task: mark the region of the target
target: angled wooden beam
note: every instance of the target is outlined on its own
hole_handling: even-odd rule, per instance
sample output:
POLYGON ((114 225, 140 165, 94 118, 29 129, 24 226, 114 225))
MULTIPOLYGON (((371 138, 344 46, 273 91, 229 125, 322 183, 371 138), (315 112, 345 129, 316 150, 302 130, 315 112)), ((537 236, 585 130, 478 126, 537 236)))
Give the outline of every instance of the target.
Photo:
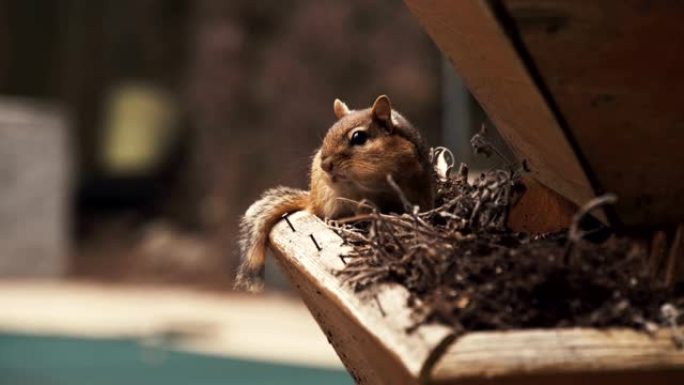
POLYGON ((500 25, 487 1, 481 0, 404 0, 408 7, 443 53, 449 60, 497 128, 501 135, 520 159, 525 159, 534 177, 544 185, 556 191, 579 206, 595 197, 591 185, 565 134, 514 47, 500 25))
POLYGON ((448 348, 434 368, 431 377, 431 383, 440 384, 560 384, 598 384, 684 383, 684 351, 674 344, 669 330, 661 330, 653 336, 627 329, 617 329, 601 330, 585 328, 571 329, 523 330, 505 332, 490 332, 468 333, 448 348))
POLYGON ((626 329, 597 330, 589 328, 524 330, 468 333, 455 340, 450 328, 438 325, 423 325, 411 334, 405 330, 414 324, 410 309, 406 306, 407 291, 399 285, 383 285, 373 292, 356 293, 335 274, 345 264, 338 256, 346 250, 340 238, 319 219, 305 212, 297 212, 288 218, 295 231, 283 220, 271 233, 270 241, 276 251, 276 257, 349 371, 359 384, 504 384, 603 384, 684 383, 684 350, 677 348, 669 330, 661 330, 653 335, 626 329), (316 240, 317 248, 311 238, 312 234, 316 240))
POLYGON ((408 292, 400 285, 382 285, 373 292, 356 293, 334 273, 345 265, 340 256, 346 251, 348 246, 343 246, 341 238, 316 217, 304 212, 297 212, 287 217, 295 232, 283 219, 272 231, 270 239, 279 263, 325 333, 341 359, 356 381, 361 384, 411 385, 425 382, 425 377, 440 353, 451 340, 452 332, 450 328, 438 325, 422 326, 410 334, 406 330, 415 323, 407 306, 408 292), (318 247, 314 243, 311 236, 315 239, 318 247))

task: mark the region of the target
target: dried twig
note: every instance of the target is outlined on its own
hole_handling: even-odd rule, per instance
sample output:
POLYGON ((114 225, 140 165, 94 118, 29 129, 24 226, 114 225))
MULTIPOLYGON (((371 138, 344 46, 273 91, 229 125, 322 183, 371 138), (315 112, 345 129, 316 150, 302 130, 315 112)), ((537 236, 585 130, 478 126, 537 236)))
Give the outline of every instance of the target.
POLYGON ((496 154, 507 166, 512 167, 514 163, 509 159, 498 149, 493 145, 491 143, 486 137, 487 131, 486 126, 483 122, 481 125, 480 131, 474 135, 471 139, 471 145, 473 149, 476 154, 480 153, 486 155, 484 156, 489 157, 493 154, 496 154))
POLYGON ((668 254, 665 266, 664 283, 666 287, 671 287, 675 284, 684 280, 684 224, 680 224, 675 231, 671 247, 668 254))
POLYGON ((564 256, 564 261, 566 264, 570 262, 570 257, 577 243, 580 242, 587 233, 580 230, 580 223, 584 217, 594 210, 607 204, 613 204, 617 202, 617 197, 613 194, 605 194, 601 196, 593 198, 580 208, 580 209, 573 217, 568 233, 568 240, 564 256))
POLYGON ((584 239, 596 229, 583 229, 582 219, 596 207, 615 202, 615 195, 606 195, 592 200, 576 214, 569 231, 535 235, 512 232, 504 226, 518 180, 526 165, 514 171, 513 164, 486 140, 484 127, 471 141, 476 152, 495 153, 507 162, 509 170, 490 170, 469 181, 467 165, 463 164, 452 174, 453 163, 443 149, 434 149, 431 159, 439 171, 436 180, 437 194, 434 209, 418 212, 390 176, 388 180, 408 212, 402 215, 388 215, 379 212, 378 208, 366 202, 349 202, 364 210, 352 217, 329 222, 352 250, 342 258, 347 264, 338 274, 355 290, 360 291, 388 282, 403 285, 410 294, 408 305, 412 308, 416 322, 409 332, 424 323, 440 323, 452 326, 455 333, 474 330, 572 326, 631 326, 652 331, 659 323, 673 328, 673 339, 684 340, 675 328, 677 320, 670 308, 666 308, 667 317, 660 313, 661 304, 668 303, 673 309, 684 308, 684 296, 665 286, 646 268, 648 257, 645 249, 632 239, 613 235, 602 243, 595 244, 584 239))
MULTIPOLYGON (((402 215, 387 215, 370 206, 364 206, 367 212, 330 223, 352 249, 344 258, 347 263, 338 274, 357 291, 367 290, 378 284, 390 282, 403 285, 409 292, 416 325, 435 322, 452 326, 456 332, 471 330, 564 326, 611 326, 616 325, 652 328, 661 318, 657 310, 662 303, 670 301, 679 307, 684 307, 684 299, 658 286, 644 265, 647 258, 645 251, 628 238, 613 236, 603 243, 595 244, 583 240, 592 230, 582 228, 582 218, 595 207, 616 201, 614 196, 605 196, 591 202, 579 211, 569 232, 535 235, 514 233, 504 227, 518 173, 500 170, 487 171, 469 183, 467 176, 467 166, 462 165, 460 171, 443 180, 437 180, 437 197, 434 209, 422 212, 411 211, 402 215), (573 264, 566 263, 568 253, 572 253, 573 264)), ((411 204, 402 199, 407 209, 411 204)), ((396 187, 401 200, 403 193, 396 187)))

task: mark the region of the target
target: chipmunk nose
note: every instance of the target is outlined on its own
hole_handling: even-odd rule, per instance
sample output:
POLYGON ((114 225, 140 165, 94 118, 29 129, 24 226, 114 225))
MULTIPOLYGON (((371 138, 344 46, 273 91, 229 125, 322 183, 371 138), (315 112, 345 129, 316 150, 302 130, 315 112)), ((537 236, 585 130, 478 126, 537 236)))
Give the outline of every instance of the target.
POLYGON ((331 157, 327 157, 323 159, 321 163, 321 166, 323 170, 329 173, 332 172, 334 167, 331 157))

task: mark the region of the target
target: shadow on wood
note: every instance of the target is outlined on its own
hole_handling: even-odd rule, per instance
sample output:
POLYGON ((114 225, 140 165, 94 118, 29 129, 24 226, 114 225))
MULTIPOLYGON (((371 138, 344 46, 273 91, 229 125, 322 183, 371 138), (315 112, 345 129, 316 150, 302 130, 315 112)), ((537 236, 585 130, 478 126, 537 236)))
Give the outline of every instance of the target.
POLYGON ((684 51, 676 49, 677 42, 684 38, 684 3, 669 1, 648 2, 613 0, 461 0, 404 0, 409 8, 454 67, 518 157, 527 161, 536 179, 581 206, 597 193, 614 192, 619 199, 610 218, 613 223, 628 226, 675 226, 684 219, 684 113, 680 101, 684 93, 684 51))

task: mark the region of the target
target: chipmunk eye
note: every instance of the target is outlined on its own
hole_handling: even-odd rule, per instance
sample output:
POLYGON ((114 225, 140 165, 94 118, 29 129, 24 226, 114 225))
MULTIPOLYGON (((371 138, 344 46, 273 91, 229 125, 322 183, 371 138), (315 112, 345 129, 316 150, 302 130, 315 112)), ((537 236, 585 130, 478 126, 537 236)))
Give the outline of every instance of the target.
POLYGON ((368 137, 368 136, 367 132, 359 130, 353 133, 350 140, 351 145, 362 145, 367 141, 368 137))

